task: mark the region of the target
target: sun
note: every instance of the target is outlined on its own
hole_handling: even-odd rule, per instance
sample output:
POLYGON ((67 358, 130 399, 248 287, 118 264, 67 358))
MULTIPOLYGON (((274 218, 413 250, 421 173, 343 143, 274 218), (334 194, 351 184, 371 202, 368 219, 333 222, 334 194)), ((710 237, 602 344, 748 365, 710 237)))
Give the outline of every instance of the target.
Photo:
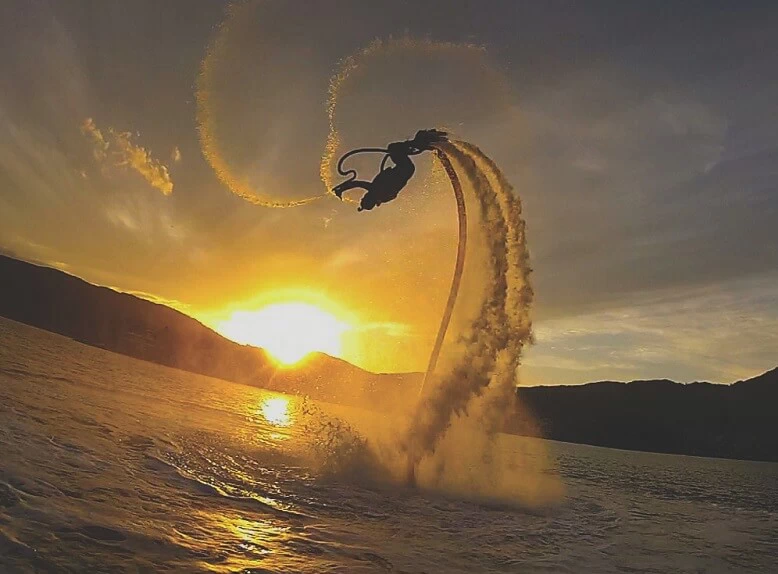
POLYGON ((300 302, 285 302, 271 304, 255 311, 235 311, 230 318, 217 326, 217 331, 236 342, 263 347, 280 365, 289 366, 297 363, 310 353, 320 351, 339 358, 342 352, 342 335, 350 329, 349 325, 316 305, 300 302))

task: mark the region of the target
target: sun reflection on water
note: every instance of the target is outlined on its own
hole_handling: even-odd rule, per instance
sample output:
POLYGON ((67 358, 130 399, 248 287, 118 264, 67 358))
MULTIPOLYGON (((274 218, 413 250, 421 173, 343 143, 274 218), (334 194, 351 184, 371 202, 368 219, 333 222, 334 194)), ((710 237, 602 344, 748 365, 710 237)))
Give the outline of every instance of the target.
POLYGON ((289 427, 292 423, 292 418, 289 407, 289 399, 282 397, 269 397, 264 400, 260 406, 260 411, 265 420, 272 426, 281 427, 289 427))
MULTIPOLYGON (((217 521, 220 527, 216 530, 225 530, 227 535, 226 546, 234 551, 229 552, 225 561, 221 566, 230 569, 225 571, 255 572, 284 571, 278 567, 291 558, 285 551, 285 547, 291 538, 289 527, 269 520, 257 519, 248 519, 236 516, 224 516, 213 515, 213 519, 217 521), (258 568, 258 564, 262 564, 262 568, 258 568)), ((212 570, 222 572, 221 568, 212 570)))

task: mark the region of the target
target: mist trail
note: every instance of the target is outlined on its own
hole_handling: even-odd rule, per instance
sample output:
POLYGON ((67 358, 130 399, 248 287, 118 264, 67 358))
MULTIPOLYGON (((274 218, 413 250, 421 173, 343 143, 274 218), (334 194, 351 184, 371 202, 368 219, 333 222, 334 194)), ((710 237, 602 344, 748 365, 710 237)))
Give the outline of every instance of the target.
MULTIPOLYGON (((471 233, 481 233, 486 253, 482 281, 484 290, 475 315, 451 343, 455 348, 452 358, 434 382, 432 375, 455 302, 450 296, 425 379, 424 393, 399 444, 407 457, 409 482, 414 482, 419 463, 433 454, 450 427, 454 417, 466 413, 477 397, 486 395, 486 400, 480 403, 481 427, 488 436, 497 432, 512 407, 516 373, 524 346, 532 340, 529 309, 534 295, 529 281, 530 268, 521 203, 507 180, 494 162, 474 145, 464 142, 450 142, 436 146, 455 193, 462 224, 465 200, 461 185, 463 179, 479 214, 475 222, 471 216, 471 233)), ((455 295, 463 272, 464 246, 460 244, 451 292, 455 295)), ((466 238, 460 226, 460 239, 466 238)))

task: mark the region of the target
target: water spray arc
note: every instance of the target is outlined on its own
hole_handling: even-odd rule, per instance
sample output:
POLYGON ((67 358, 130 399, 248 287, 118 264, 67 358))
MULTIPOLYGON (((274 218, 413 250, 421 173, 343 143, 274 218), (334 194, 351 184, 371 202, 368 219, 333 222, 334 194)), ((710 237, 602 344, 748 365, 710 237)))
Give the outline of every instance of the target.
MULTIPOLYGON (((475 314, 452 341, 455 351, 435 379, 435 385, 426 385, 399 446, 405 460, 405 479, 409 485, 417 485, 424 460, 433 461, 436 451, 455 419, 466 417, 476 424, 473 429, 487 437, 499 432, 515 397, 516 373, 524 346, 532 342, 530 311, 533 293, 529 280, 531 272, 520 199, 495 163, 475 145, 458 141, 446 141, 435 146, 460 204, 469 195, 477 212, 477 224, 470 227, 485 249, 477 277, 483 288, 475 314)), ((463 271, 465 245, 459 245, 457 269, 453 278, 450 296, 425 380, 429 384, 443 342, 463 271)), ((466 222, 464 211, 458 208, 460 220, 466 222)))

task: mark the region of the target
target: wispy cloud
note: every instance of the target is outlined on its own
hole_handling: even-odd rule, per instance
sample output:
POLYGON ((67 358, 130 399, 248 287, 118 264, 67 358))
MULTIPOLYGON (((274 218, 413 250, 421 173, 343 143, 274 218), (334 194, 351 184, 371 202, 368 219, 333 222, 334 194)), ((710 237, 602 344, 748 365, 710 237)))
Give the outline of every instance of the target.
MULTIPOLYGON (((119 132, 110 127, 104 131, 97 127, 92 118, 86 118, 82 124, 81 129, 82 134, 89 139, 93 147, 93 156, 99 162, 111 161, 114 166, 131 168, 141 175, 151 186, 159 190, 165 195, 170 195, 173 190, 173 183, 166 165, 152 157, 150 151, 143 147, 134 143, 130 132, 119 132)), ((180 161, 180 152, 175 147, 173 157, 174 161, 180 161)))
POLYGON ((412 326, 403 323, 387 321, 375 321, 360 325, 355 329, 363 334, 368 333, 376 334, 379 333, 394 338, 402 338, 411 337, 415 334, 412 326))
POLYGON ((167 208, 153 201, 149 201, 140 196, 121 199, 117 198, 105 204, 103 213, 107 220, 113 225, 119 229, 133 233, 148 243, 152 243, 160 239, 171 240, 179 243, 189 238, 190 234, 186 226, 172 215, 167 208))
MULTIPOLYGON (((348 246, 337 250, 328 261, 328 265, 335 269, 341 269, 354 266, 364 262, 368 255, 362 250, 356 247, 348 246)), ((329 224, 328 220, 325 217, 325 227, 329 224)))
POLYGON ((776 275, 768 275, 714 286, 673 291, 624 307, 538 322, 536 326, 537 345, 529 351, 526 363, 531 379, 551 383, 572 383, 605 378, 624 379, 647 377, 667 377, 685 381, 703 378, 719 382, 727 382, 756 375, 776 366, 774 350, 778 345, 778 314, 774 287, 776 275))
MULTIPOLYGON (((182 312, 191 314, 191 306, 187 304, 174 299, 167 298, 143 291, 124 290, 125 293, 159 304, 164 305, 182 312)), ((111 288, 118 291, 123 291, 120 289, 112 286, 111 288)))

